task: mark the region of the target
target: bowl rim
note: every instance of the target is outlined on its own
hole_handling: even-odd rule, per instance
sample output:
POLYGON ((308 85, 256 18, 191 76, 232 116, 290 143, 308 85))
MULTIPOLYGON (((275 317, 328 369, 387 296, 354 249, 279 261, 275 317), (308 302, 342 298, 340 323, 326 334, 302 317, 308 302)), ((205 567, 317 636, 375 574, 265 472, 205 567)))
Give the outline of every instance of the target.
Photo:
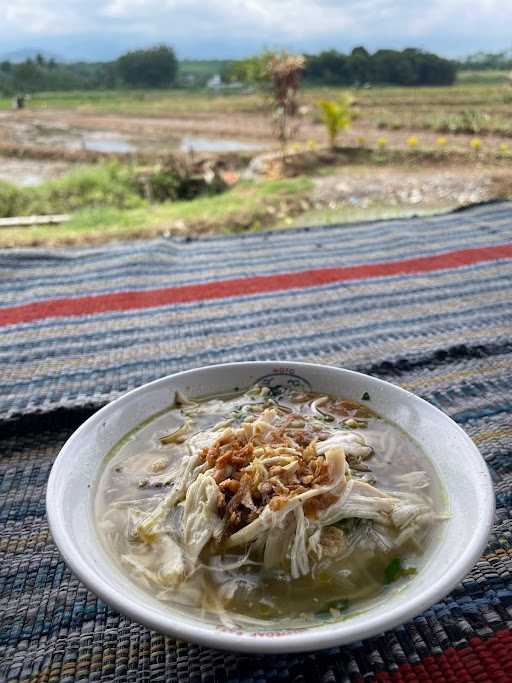
POLYGON ((463 429, 448 415, 424 399, 394 384, 367 374, 326 364, 278 360, 274 361, 243 361, 208 365, 173 373, 131 389, 98 410, 73 432, 61 448, 52 466, 46 490, 46 511, 52 538, 67 565, 89 590, 123 614, 155 631, 203 645, 224 650, 258 653, 284 653, 312 651, 341 645, 370 637, 391 629, 413 618, 447 595, 475 564, 485 546, 493 524, 495 509, 495 495, 490 472, 479 450, 463 429), (488 503, 480 512, 479 520, 471 539, 455 563, 448 567, 440 579, 431 587, 389 610, 368 615, 367 623, 350 629, 350 620, 286 632, 263 632, 256 637, 241 630, 219 630, 180 620, 179 614, 173 613, 166 616, 151 606, 143 606, 131 600, 130 595, 106 585, 100 574, 85 563, 76 548, 77 540, 72 538, 62 522, 58 481, 59 472, 66 468, 68 455, 79 437, 114 408, 151 388, 185 376, 213 369, 228 369, 242 366, 267 368, 279 366, 298 369, 321 369, 367 379, 378 385, 392 388, 406 399, 420 402, 453 424, 468 449, 485 466, 481 469, 479 484, 485 490, 483 494, 488 503), (344 632, 339 632, 336 627, 344 623, 344 632))

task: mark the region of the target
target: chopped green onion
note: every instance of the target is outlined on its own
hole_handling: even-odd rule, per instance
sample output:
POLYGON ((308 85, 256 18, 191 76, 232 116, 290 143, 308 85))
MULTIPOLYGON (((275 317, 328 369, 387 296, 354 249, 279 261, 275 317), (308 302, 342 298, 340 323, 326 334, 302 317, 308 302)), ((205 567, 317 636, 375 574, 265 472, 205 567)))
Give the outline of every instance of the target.
POLYGON ((401 563, 401 559, 395 556, 389 563, 385 569, 384 574, 384 583, 389 584, 397 580, 402 577, 416 574, 417 571, 415 567, 410 567, 404 568, 401 563))

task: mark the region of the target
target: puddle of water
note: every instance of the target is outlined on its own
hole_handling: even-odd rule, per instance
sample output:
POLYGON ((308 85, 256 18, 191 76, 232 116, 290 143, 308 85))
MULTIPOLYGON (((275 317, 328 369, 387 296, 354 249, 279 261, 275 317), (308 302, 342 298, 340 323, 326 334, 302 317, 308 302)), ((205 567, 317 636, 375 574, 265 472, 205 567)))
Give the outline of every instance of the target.
MULTIPOLYGON (((28 173, 18 172, 18 185, 26 187, 38 185, 46 179, 43 174, 34 173, 26 172, 28 173)), ((5 178, 6 181, 10 179, 5 178)))
POLYGON ((88 150, 109 153, 129 153, 134 152, 138 149, 136 146, 124 140, 116 138, 91 139, 84 136, 82 139, 82 147, 88 150))
POLYGON ((193 136, 184 136, 181 140, 178 150, 183 151, 221 152, 238 151, 257 151, 263 149, 263 145, 256 143, 243 142, 231 139, 225 139, 209 138, 193 136))
POLYGON ((82 149, 104 153, 131 153, 137 151, 137 146, 128 141, 124 136, 117 134, 111 134, 103 132, 74 131, 72 140, 65 141, 63 145, 66 149, 78 150, 82 149))
POLYGON ((242 151, 257 152, 265 149, 268 145, 229 138, 214 138, 192 135, 177 137, 176 134, 158 139, 132 135, 128 136, 116 132, 105 130, 78 129, 57 121, 47 124, 46 122, 5 119, 5 123, 0 116, 0 134, 5 133, 11 142, 78 151, 83 149, 103 153, 135 153, 139 150, 150 152, 172 151, 191 152, 238 152, 242 151))
MULTIPOLYGON (((127 136, 113 131, 78 129, 57 122, 47 125, 43 123, 8 119, 0 113, 0 137, 4 136, 15 143, 69 150, 89 150, 105 154, 114 153, 131 154, 141 150, 149 154, 174 151, 204 153, 248 151, 258 152, 265 149, 265 145, 251 142, 245 142, 234 139, 204 137, 192 135, 180 137, 170 136, 161 139, 127 136)), ((33 186, 66 172, 71 165, 65 162, 30 159, 2 159, 0 161, 0 180, 12 183, 19 186, 33 186)))
POLYGON ((69 149, 83 149, 106 153, 134 153, 138 150, 154 148, 156 152, 166 148, 170 151, 175 150, 187 152, 204 152, 257 151, 263 148, 260 144, 244 142, 230 139, 221 139, 191 136, 185 136, 178 140, 161 141, 155 145, 153 141, 148 141, 142 138, 128 138, 119 134, 109 134, 105 132, 90 132, 86 131, 80 132, 76 131, 74 139, 64 144, 69 149))

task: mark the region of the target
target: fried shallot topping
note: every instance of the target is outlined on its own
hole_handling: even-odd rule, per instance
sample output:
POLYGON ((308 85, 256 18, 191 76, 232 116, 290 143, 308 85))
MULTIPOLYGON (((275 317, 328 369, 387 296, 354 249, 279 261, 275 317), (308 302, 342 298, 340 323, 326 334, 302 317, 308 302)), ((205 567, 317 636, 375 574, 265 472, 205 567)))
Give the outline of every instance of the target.
MULTIPOLYGON (((325 455, 317 453, 316 445, 327 435, 310 427, 297 429, 296 425, 300 416, 292 414, 282 415, 272 408, 267 408, 256 421, 243 423, 239 428, 227 427, 212 444, 201 451, 201 461, 213 469, 209 472, 217 484, 220 492, 217 503, 219 515, 227 522, 227 535, 231 534, 253 521, 267 504, 273 512, 281 509, 294 497, 309 490, 325 485, 332 481, 335 473, 333 464, 328 462, 325 455)), ((314 518, 320 510, 327 508, 337 497, 331 493, 325 493, 312 498, 303 505, 306 516, 314 518)))

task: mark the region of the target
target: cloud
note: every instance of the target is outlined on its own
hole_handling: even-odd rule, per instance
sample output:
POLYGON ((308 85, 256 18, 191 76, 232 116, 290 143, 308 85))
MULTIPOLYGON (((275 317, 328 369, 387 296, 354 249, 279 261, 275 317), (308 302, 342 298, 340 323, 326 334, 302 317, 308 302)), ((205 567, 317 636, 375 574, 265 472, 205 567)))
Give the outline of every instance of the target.
POLYGON ((120 50, 162 41, 174 44, 182 56, 237 56, 250 53, 265 46, 284 46, 294 49, 311 51, 332 46, 345 50, 357 44, 364 44, 370 48, 416 46, 434 50, 447 54, 462 54, 482 49, 496 50, 510 47, 508 28, 512 21, 512 4, 501 0, 397 0, 18 0, 0 0, 0 7, 4 19, 0 26, 0 43, 11 49, 36 44, 55 51, 71 50, 70 57, 83 50, 95 53, 81 56, 114 56, 120 50))
POLYGON ((81 0, 75 0, 59 2, 52 2, 52 0, 17 0, 13 3, 8 0, 0 0, 0 6, 4 5, 2 12, 3 20, 0 26, 0 39, 12 36, 12 32, 24 35, 50 35, 83 31, 95 27, 94 12, 90 12, 86 3, 81 0))

